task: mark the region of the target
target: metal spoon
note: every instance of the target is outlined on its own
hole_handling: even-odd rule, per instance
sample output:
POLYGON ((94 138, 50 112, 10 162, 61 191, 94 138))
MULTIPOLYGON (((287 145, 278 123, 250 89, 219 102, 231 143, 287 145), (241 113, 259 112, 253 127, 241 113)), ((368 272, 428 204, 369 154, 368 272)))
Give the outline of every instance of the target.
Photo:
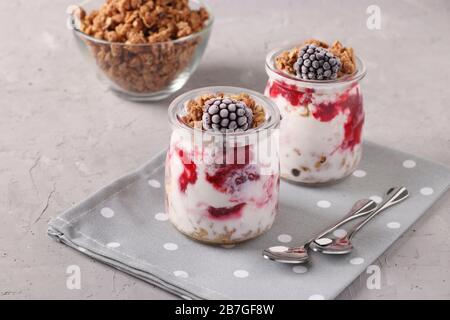
POLYGON ((371 213, 377 208, 377 204, 372 200, 368 199, 364 199, 356 202, 351 209, 342 220, 322 232, 317 236, 311 239, 303 245, 298 247, 294 247, 276 246, 265 249, 262 254, 263 254, 264 258, 282 263, 297 264, 301 264, 306 263, 309 259, 308 253, 307 251, 311 242, 312 242, 316 239, 321 238, 331 232, 348 222, 371 213))
POLYGON ((336 239, 331 239, 323 237, 319 237, 310 244, 310 248, 315 251, 326 254, 348 254, 353 250, 353 246, 351 242, 352 239, 358 231, 376 216, 383 211, 388 208, 406 199, 409 195, 408 190, 404 187, 396 187, 390 189, 386 194, 385 200, 379 205, 377 209, 364 220, 352 228, 346 236, 336 239))

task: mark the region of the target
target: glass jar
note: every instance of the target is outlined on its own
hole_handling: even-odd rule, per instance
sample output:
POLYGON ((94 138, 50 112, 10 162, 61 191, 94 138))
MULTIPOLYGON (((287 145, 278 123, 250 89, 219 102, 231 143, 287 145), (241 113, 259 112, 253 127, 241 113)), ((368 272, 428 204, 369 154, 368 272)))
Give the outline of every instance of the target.
POLYGON ((269 77, 265 95, 273 100, 279 108, 282 118, 280 128, 280 154, 281 176, 288 180, 308 185, 324 184, 339 180, 351 174, 357 166, 361 158, 362 152, 362 133, 364 121, 363 99, 359 83, 366 74, 366 67, 360 59, 356 57, 357 71, 352 75, 344 76, 336 80, 319 81, 313 80, 303 80, 287 74, 275 68, 275 58, 287 48, 270 52, 266 60, 266 71, 269 77))
POLYGON ((278 131, 280 119, 279 111, 271 100, 260 94, 246 89, 230 87, 209 87, 191 91, 182 95, 173 101, 169 108, 169 120, 172 130, 169 148, 166 159, 166 208, 170 221, 180 232, 199 241, 217 244, 233 244, 253 238, 267 231, 272 225, 276 215, 278 206, 279 176, 278 131), (265 122, 258 127, 243 132, 225 133, 206 131, 188 126, 180 119, 186 112, 186 104, 191 100, 210 93, 222 93, 229 95, 247 94, 265 109, 265 122))

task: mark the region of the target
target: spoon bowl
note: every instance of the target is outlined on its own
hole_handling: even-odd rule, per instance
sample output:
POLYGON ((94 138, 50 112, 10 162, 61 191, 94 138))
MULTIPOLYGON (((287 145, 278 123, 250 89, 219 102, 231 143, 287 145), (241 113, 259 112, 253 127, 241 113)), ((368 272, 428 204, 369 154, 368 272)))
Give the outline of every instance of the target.
POLYGON ((275 246, 265 249, 263 252, 263 257, 270 260, 275 261, 282 263, 293 264, 302 264, 307 262, 309 258, 307 250, 304 246, 296 247, 291 248, 283 246, 275 246))

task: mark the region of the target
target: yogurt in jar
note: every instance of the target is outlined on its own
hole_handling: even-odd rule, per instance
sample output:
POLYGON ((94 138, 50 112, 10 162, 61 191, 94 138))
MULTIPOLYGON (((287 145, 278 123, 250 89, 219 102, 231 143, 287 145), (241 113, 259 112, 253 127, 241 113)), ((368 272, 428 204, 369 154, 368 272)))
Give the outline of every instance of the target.
POLYGON ((244 89, 222 87, 200 89, 186 94, 175 100, 169 111, 173 129, 166 161, 166 209, 171 223, 182 233, 200 241, 219 244, 234 244, 260 235, 271 227, 277 214, 279 182, 278 134, 279 114, 277 109, 270 100, 261 95, 244 89), (188 127, 180 119, 180 115, 185 111, 184 105, 186 101, 206 92, 227 92, 234 93, 238 91, 247 92, 264 107, 267 120, 257 128, 238 133, 212 133, 188 127))

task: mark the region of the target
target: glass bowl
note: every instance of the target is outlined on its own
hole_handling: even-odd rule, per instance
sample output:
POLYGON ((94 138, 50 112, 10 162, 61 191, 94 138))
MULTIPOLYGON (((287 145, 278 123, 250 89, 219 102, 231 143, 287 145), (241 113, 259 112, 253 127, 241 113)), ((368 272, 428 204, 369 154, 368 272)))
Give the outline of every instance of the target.
POLYGON ((190 0, 189 5, 193 10, 203 7, 209 12, 209 18, 201 31, 175 40, 144 44, 128 44, 97 39, 84 33, 80 29, 79 8, 81 7, 88 13, 101 7, 105 0, 89 0, 78 6, 73 6, 68 10, 69 14, 68 26, 73 31, 77 44, 86 60, 94 64, 99 78, 109 86, 113 92, 128 100, 139 101, 154 101, 166 98, 183 87, 197 67, 206 48, 210 35, 214 19, 209 8, 201 0, 190 0))

